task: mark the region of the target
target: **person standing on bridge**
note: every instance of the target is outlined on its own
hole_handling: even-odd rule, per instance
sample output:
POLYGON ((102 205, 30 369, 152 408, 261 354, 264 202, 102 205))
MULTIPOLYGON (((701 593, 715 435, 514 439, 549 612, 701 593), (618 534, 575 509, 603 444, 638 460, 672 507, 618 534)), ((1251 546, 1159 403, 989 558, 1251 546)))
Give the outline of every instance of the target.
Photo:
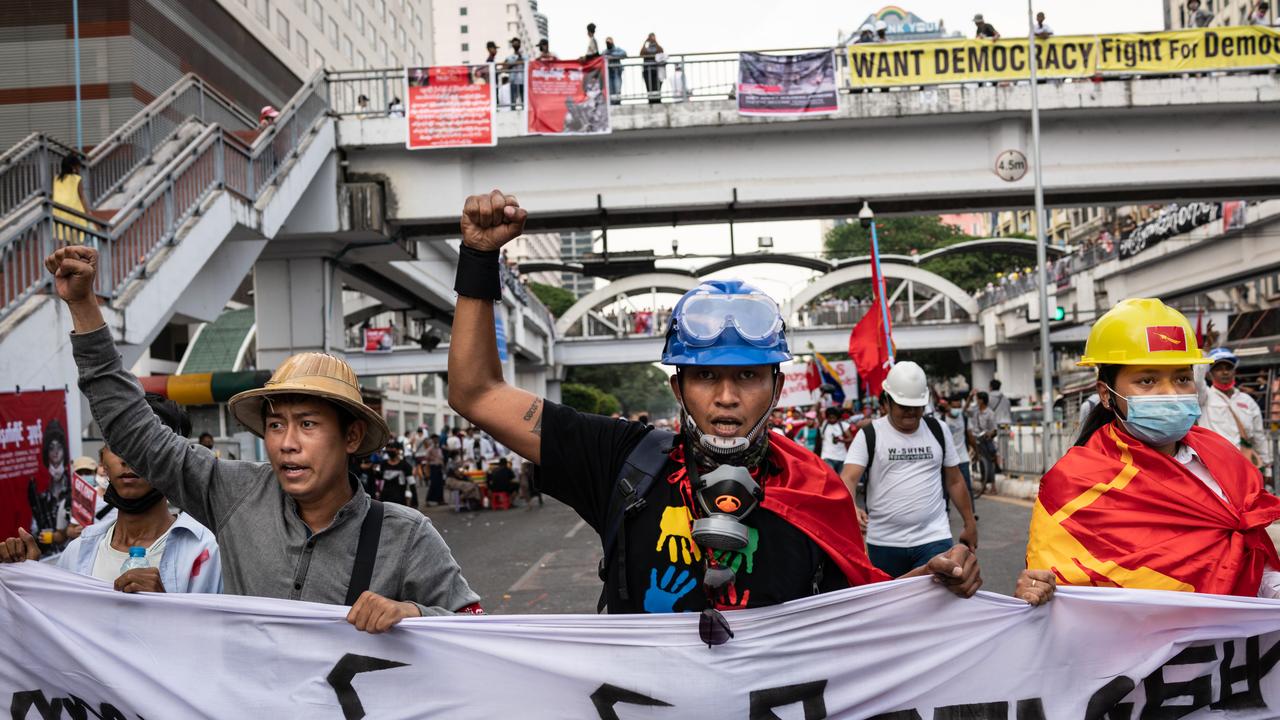
POLYGON ((79 383, 109 448, 172 503, 217 533, 226 593, 353 606, 346 619, 360 631, 383 632, 407 617, 479 612, 478 596, 471 590, 441 536, 420 512, 398 504, 373 502, 348 470, 351 455, 368 455, 391 437, 384 418, 362 401, 355 372, 339 358, 319 353, 300 353, 285 360, 264 387, 236 394, 228 404, 239 423, 264 440, 269 463, 222 460, 161 424, 147 404, 139 381, 124 368, 93 292, 99 257, 92 247, 66 247, 45 259, 58 295, 67 305, 73 322, 72 351, 80 373, 79 383))
POLYGON ((1187 5, 1187 26, 1197 28, 1206 28, 1210 26, 1214 19, 1214 13, 1203 6, 1200 0, 1188 0, 1187 5))
POLYGON ((662 61, 665 60, 665 51, 656 39, 655 33, 649 33, 639 53, 643 60, 643 77, 648 95, 649 104, 656 104, 661 103, 661 87, 663 82, 664 68, 662 61))
POLYGON ((1194 332, 1183 314, 1156 299, 1124 299, 1093 324, 1079 366, 1096 368, 1100 404, 1091 411, 1075 444, 1043 477, 1031 520, 1026 567, 1052 570, 1062 583, 1280 598, 1280 557, 1265 528, 1280 517, 1280 499, 1262 489, 1261 477, 1234 445, 1216 432, 1194 425, 1200 414, 1193 366, 1210 363, 1196 346, 1194 332))
POLYGON ((975 38, 980 39, 1000 40, 1001 36, 991 24, 986 22, 982 14, 976 14, 973 18, 976 29, 975 38))
POLYGON ((1050 38, 1054 35, 1054 31, 1045 21, 1045 12, 1037 12, 1033 29, 1035 37, 1040 40, 1046 40, 1050 38))
MULTIPOLYGON (((506 383, 498 357, 492 305, 501 298, 496 266, 499 249, 522 233, 527 215, 514 197, 496 191, 467 198, 461 222, 463 240, 455 288, 459 294, 449 354, 449 403, 457 412, 539 467, 536 483, 542 491, 568 504, 602 536, 605 551, 599 574, 605 584, 600 606, 614 613, 702 611, 702 640, 713 644, 727 641, 730 632, 719 610, 770 605, 826 591, 890 579, 867 559, 852 500, 836 474, 818 458, 766 426, 785 382, 779 365, 791 358, 778 305, 762 291, 738 280, 708 281, 683 295, 673 310, 661 360, 677 369, 669 384, 681 409, 679 434, 667 433, 639 423, 579 412, 506 383)), ((908 575, 932 575, 955 594, 970 597, 981 584, 976 558, 967 547, 957 544, 908 575)), ((1027 600, 1039 603, 1046 597, 1027 589, 1027 600)))

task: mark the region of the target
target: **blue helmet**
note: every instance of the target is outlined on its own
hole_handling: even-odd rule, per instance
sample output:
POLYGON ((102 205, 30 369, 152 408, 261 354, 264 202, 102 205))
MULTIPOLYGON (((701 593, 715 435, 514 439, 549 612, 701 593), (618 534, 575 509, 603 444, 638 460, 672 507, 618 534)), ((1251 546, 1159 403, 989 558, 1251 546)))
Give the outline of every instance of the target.
POLYGON ((1234 366, 1239 365, 1239 358, 1232 350, 1226 347, 1219 347, 1210 351, 1207 356, 1211 363, 1215 364, 1219 362, 1227 362, 1234 366))
POLYGON ((776 303, 762 290, 740 280, 709 280, 683 295, 673 309, 661 362, 666 365, 683 366, 717 366, 776 365, 792 359, 785 336, 785 323, 776 303))

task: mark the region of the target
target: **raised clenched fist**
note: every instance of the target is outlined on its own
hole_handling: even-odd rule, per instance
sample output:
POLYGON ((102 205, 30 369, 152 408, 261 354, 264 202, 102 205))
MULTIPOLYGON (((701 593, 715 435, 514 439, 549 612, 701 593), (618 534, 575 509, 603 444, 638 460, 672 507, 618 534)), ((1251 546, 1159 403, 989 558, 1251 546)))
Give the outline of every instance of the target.
POLYGON ((528 212, 520 207, 515 197, 495 189, 487 195, 475 195, 468 197, 465 203, 461 220, 462 241, 465 245, 479 251, 496 251, 508 242, 522 234, 528 212))
POLYGON ((84 246, 67 246, 57 250, 46 258, 45 267, 54 275, 56 291, 59 297, 69 304, 94 302, 94 288, 98 264, 98 252, 94 249, 84 246))

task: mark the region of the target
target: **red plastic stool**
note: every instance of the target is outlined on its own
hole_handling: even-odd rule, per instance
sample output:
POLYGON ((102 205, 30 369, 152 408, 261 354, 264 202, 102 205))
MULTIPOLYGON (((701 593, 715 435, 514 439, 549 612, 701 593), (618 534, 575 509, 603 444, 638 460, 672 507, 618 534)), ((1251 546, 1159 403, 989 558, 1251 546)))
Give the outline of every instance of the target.
POLYGON ((511 493, 494 491, 490 493, 490 505, 492 510, 509 510, 511 507, 511 493))

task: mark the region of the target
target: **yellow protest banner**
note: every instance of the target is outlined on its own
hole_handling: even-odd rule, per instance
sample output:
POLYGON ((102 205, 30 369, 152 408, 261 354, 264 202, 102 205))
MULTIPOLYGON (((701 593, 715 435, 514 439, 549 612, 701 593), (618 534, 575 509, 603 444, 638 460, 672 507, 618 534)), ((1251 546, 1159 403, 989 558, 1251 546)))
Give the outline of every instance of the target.
POLYGON ((1259 26, 1240 26, 1141 34, 1099 35, 1098 71, 1102 73, 1162 73, 1272 67, 1280 64, 1280 33, 1277 29, 1259 26))
MULTIPOLYGON (((1045 78, 1084 78, 1099 74, 1166 73, 1280 67, 1280 30, 1255 25, 1152 33, 1054 37, 1036 42, 1038 76, 1045 78)), ((852 45, 847 49, 850 87, 880 87, 992 81, 1026 80, 1029 76, 1026 38, 1012 38, 995 41, 973 39, 910 43, 872 43, 852 45)))
MULTIPOLYGON (((1027 42, 1019 39, 983 40, 974 39, 931 42, 860 44, 848 47, 851 87, 877 87, 901 85, 917 85, 1023 79, 1029 77, 1027 42)), ((1046 78, 1087 77, 1093 74, 1097 52, 1097 36, 1063 36, 1037 42, 1038 72, 1046 78)))

